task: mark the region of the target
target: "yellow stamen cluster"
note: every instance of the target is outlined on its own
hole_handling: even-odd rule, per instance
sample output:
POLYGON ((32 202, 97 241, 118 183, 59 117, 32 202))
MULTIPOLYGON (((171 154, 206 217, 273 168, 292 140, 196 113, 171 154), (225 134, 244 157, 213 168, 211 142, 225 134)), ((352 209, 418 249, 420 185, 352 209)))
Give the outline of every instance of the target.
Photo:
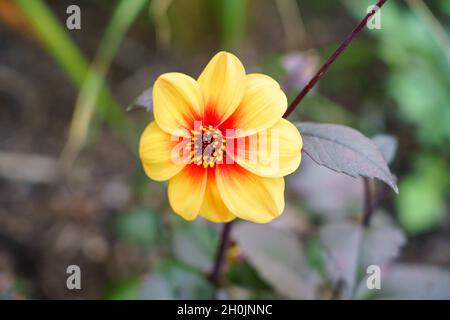
POLYGON ((222 161, 225 149, 225 140, 220 130, 210 125, 208 127, 201 125, 199 129, 195 130, 191 130, 191 142, 188 143, 186 148, 190 150, 190 163, 196 164, 197 166, 202 165, 206 168, 209 167, 214 167, 215 163, 222 161))

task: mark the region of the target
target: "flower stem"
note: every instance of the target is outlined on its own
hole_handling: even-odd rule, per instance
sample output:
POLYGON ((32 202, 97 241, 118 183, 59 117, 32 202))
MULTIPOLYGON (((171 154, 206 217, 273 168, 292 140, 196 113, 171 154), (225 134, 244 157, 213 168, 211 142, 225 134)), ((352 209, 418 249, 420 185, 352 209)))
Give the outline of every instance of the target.
POLYGON ((219 286, 222 276, 222 274, 226 258, 226 254, 229 244, 230 237, 233 221, 226 223, 224 223, 222 231, 219 246, 216 256, 212 272, 210 278, 210 280, 214 287, 215 288, 214 293, 214 298, 216 298, 217 290, 219 286))
POLYGON ((361 21, 358 25, 346 38, 340 45, 333 53, 315 75, 303 89, 295 98, 291 103, 282 117, 286 118, 291 114, 302 100, 316 84, 322 77, 328 69, 342 53, 359 33, 364 27, 369 19, 376 13, 377 9, 381 8, 387 0, 379 0, 373 10, 366 15, 361 21))

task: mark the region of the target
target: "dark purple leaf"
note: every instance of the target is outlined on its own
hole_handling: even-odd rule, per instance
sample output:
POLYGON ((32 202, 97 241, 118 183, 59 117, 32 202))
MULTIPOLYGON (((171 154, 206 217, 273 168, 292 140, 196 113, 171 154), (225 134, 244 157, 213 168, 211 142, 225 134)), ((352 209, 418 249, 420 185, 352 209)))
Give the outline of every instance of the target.
POLYGON ((360 267, 364 269, 371 265, 383 266, 389 263, 399 255, 401 247, 406 243, 406 238, 402 230, 394 225, 391 221, 383 221, 383 219, 388 219, 381 215, 383 213, 377 211, 369 229, 365 230, 364 237, 361 247, 360 267))
POLYGON ((371 178, 376 178, 386 183, 398 194, 398 189, 394 179, 388 167, 387 163, 379 149, 373 141, 352 128, 340 125, 330 124, 321 124, 309 122, 297 123, 297 126, 303 138, 303 151, 317 163, 337 172, 340 172, 355 177, 361 176, 371 178))
POLYGON ((326 270, 329 278, 333 285, 337 287, 338 283, 341 283, 340 294, 343 299, 347 299, 351 298, 355 284, 356 276, 358 270, 359 250, 363 234, 363 230, 361 225, 347 222, 337 222, 323 226, 320 231, 320 240, 326 251, 326 270))
POLYGON ((237 242, 244 256, 247 257, 249 262, 268 283, 272 285, 274 289, 284 296, 293 299, 313 299, 317 294, 317 290, 320 280, 317 274, 307 267, 301 243, 293 233, 285 231, 266 225, 261 225, 249 223, 243 223, 236 226, 233 232, 233 237, 237 242))
POLYGON ((342 298, 347 299, 353 297, 353 293, 359 272, 361 271, 365 272, 368 266, 375 265, 382 267, 389 264, 398 256, 400 249, 405 243, 406 239, 402 231, 394 226, 391 221, 380 214, 383 212, 377 212, 378 214, 369 228, 364 228, 361 224, 357 224, 349 222, 336 222, 325 225, 320 230, 320 239, 326 251, 326 271, 331 282, 335 285, 340 282, 341 286, 340 293, 342 298))

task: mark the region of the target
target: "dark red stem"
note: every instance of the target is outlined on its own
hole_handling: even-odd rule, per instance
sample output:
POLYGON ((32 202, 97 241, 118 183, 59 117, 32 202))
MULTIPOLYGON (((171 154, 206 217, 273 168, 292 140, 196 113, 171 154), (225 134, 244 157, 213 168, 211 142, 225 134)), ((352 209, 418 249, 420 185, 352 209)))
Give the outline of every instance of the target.
POLYGON ((375 209, 374 204, 374 200, 372 187, 372 183, 371 179, 363 177, 364 189, 364 212, 363 216, 362 225, 365 227, 369 227, 371 219, 375 209))
POLYGON ((346 38, 341 44, 328 59, 315 75, 303 89, 295 98, 291 103, 282 117, 286 118, 294 111, 297 106, 322 77, 328 69, 342 53, 348 46, 356 36, 357 36, 367 23, 368 20, 376 13, 377 9, 381 8, 387 0, 379 0, 375 8, 365 16, 358 25, 346 38))
POLYGON ((229 222, 224 224, 220 240, 220 242, 213 268, 210 278, 211 282, 215 288, 215 292, 214 295, 216 295, 217 288, 219 287, 226 258, 226 254, 229 244, 230 236, 233 222, 229 222))
POLYGON ((364 212, 362 222, 362 226, 369 227, 375 211, 378 209, 390 193, 390 188, 386 184, 382 184, 380 188, 376 188, 377 184, 372 183, 375 181, 367 178, 363 178, 365 199, 364 202, 364 212))

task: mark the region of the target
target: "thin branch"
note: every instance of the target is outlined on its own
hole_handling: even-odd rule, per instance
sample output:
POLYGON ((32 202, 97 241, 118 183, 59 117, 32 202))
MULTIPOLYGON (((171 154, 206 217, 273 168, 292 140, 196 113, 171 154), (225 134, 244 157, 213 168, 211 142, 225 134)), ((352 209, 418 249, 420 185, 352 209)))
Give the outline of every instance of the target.
POLYGON ((328 59, 315 75, 291 103, 287 109, 283 117, 286 118, 294 111, 297 106, 322 77, 328 69, 342 53, 359 33, 364 27, 369 19, 384 5, 387 0, 379 0, 375 6, 361 21, 358 25, 346 38, 328 59))
POLYGON ((389 195, 391 191, 390 187, 386 183, 381 184, 380 188, 376 188, 373 180, 364 177, 365 206, 362 224, 366 227, 369 227, 372 218, 375 211, 379 208, 389 195))

